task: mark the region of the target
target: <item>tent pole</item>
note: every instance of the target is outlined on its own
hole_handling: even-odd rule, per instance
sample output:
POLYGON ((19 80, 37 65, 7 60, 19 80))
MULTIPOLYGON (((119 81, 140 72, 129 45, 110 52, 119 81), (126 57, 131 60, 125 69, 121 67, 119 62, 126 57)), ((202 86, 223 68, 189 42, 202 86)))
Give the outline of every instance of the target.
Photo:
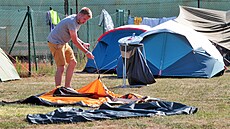
POLYGON ((124 61, 123 70, 123 87, 126 87, 126 59, 127 45, 129 44, 125 43, 125 50, 124 57, 125 57, 124 61))

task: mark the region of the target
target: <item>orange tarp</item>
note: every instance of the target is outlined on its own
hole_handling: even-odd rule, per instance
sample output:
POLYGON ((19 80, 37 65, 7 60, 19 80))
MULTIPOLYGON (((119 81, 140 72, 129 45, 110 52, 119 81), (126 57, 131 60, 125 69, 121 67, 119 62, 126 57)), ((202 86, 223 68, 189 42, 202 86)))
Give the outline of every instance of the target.
POLYGON ((107 87, 102 83, 100 79, 98 79, 94 81, 78 90, 76 90, 80 93, 90 93, 103 97, 105 97, 109 95, 109 96, 116 97, 120 96, 121 95, 117 95, 107 89, 107 87))
POLYGON ((80 89, 76 90, 77 92, 82 93, 90 93, 94 95, 94 97, 59 97, 55 96, 54 98, 53 94, 54 92, 57 88, 38 97, 47 101, 55 103, 64 104, 72 104, 76 103, 81 102, 86 105, 92 107, 97 107, 101 105, 101 104, 110 100, 110 97, 115 97, 115 98, 120 96, 122 95, 115 94, 107 89, 101 81, 100 79, 96 79, 96 80, 85 86, 80 89))

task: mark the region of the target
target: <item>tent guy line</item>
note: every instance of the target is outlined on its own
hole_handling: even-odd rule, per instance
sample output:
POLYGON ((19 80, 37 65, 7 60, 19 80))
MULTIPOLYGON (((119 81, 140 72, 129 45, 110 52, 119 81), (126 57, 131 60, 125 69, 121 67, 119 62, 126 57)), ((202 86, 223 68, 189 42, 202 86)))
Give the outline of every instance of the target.
MULTIPOLYGON (((93 73, 98 73, 99 75, 100 72, 99 71, 108 66, 116 61, 120 58, 121 58, 121 54, 119 57, 113 60, 106 65, 104 66, 99 69, 96 63, 95 59, 94 58, 94 63, 97 70, 97 71, 93 73)), ((103 72, 100 74, 105 74, 106 73, 112 69, 113 69, 118 65, 114 64, 116 65, 112 65, 114 66, 108 69, 104 72, 103 72)))
POLYGON ((99 75, 100 76, 99 70, 97 65, 95 59, 93 59, 94 61, 94 63, 96 67, 97 71, 96 71, 99 75))

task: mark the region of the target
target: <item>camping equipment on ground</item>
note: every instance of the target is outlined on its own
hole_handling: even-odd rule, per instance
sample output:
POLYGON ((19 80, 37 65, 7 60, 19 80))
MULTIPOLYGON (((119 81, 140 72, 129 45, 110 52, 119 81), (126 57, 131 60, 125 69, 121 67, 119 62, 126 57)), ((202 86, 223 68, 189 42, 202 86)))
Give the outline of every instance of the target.
POLYGON ((205 37, 201 34, 192 29, 185 26, 175 21, 170 20, 155 27, 141 34, 143 38, 142 42, 145 47, 144 47, 146 54, 146 59, 149 67, 151 71, 154 76, 169 77, 201 77, 210 78, 214 76, 223 74, 224 70, 224 66, 223 58, 220 53, 212 43, 205 37))
POLYGON ((74 91, 72 90, 70 90, 64 87, 58 87, 48 92, 29 97, 25 99, 12 102, 7 102, 3 101, 3 103, 7 104, 14 103, 31 104, 49 106, 59 106, 74 105, 87 106, 92 107, 96 107, 100 106, 103 102, 109 101, 111 99, 108 97, 117 97, 121 95, 117 95, 107 89, 104 85, 99 78, 97 79, 85 86, 79 89, 74 91))
POLYGON ((134 32, 132 36, 130 36, 121 38, 118 42, 120 43, 120 49, 123 60, 123 87, 126 87, 126 72, 129 84, 135 87, 139 87, 143 85, 151 84, 155 82, 155 80, 147 64, 144 53, 143 48, 143 44, 139 42, 143 39, 141 38, 143 37, 137 36, 136 37, 134 32), (143 50, 143 54, 142 52, 143 50))
MULTIPOLYGON (((150 29, 150 27, 145 25, 127 25, 119 27, 118 27, 109 31, 108 31, 103 34, 98 38, 98 42, 96 46, 92 52, 95 58, 96 63, 98 66, 99 72, 102 73, 117 73, 118 77, 122 77, 122 67, 123 67, 122 63, 122 59, 120 51, 119 46, 118 40, 124 37, 132 35, 134 32, 136 36, 137 36, 149 29, 150 29)), ((94 60, 89 59, 86 64, 85 68, 84 68, 83 72, 94 73, 95 73, 97 69, 96 68, 94 61, 94 60)))
POLYGON ((190 106, 185 105, 180 103, 163 101, 150 101, 152 102, 136 103, 131 103, 119 106, 113 106, 107 103, 103 103, 98 109, 85 110, 80 108, 66 107, 62 107, 55 110, 49 113, 45 114, 29 114, 25 117, 29 123, 36 124, 49 124, 68 123, 72 123, 83 122, 100 120, 113 119, 121 119, 135 117, 143 117, 162 116, 181 115, 185 115, 194 114, 197 112, 198 108, 190 106))
MULTIPOLYGON (((123 95, 116 94, 109 90, 107 88, 102 82, 100 78, 97 78, 97 79, 85 86, 77 90, 70 89, 63 87, 58 87, 48 92, 29 97, 25 99, 15 101, 11 102, 2 101, 1 105, 2 104, 15 104, 13 103, 22 104, 31 104, 47 106, 58 106, 56 107, 71 105, 75 105, 91 107, 99 107, 102 103, 107 102, 111 104, 121 104, 133 102, 146 100, 147 99, 151 99, 148 97, 144 97, 140 95, 132 93, 130 93, 123 95)), ((156 100, 158 99, 153 99, 156 100)))

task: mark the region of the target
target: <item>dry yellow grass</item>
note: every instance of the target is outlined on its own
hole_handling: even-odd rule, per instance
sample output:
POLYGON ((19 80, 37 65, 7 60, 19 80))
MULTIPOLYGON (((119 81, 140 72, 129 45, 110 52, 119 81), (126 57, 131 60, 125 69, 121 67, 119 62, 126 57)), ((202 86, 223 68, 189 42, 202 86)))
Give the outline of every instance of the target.
MULTIPOLYGON (((225 129, 230 128, 230 83, 229 79, 230 73, 225 73, 223 76, 211 78, 212 79, 198 78, 156 78, 156 83, 147 87, 137 88, 113 88, 122 84, 122 78, 118 79, 115 75, 107 74, 101 75, 102 82, 112 91, 119 94, 134 93, 140 94, 146 96, 154 97, 169 101, 179 102, 188 105, 193 106, 198 108, 198 112, 193 115, 188 115, 166 116, 165 117, 157 116, 149 118, 136 118, 113 120, 98 121, 68 124, 35 125, 28 124, 25 120, 26 114, 47 113, 57 108, 53 107, 49 107, 29 105, 16 105, 18 104, 10 105, 0 106, 0 128, 45 128, 50 129, 63 128, 74 129, 78 128, 113 129, 117 129, 124 128, 129 129, 137 128, 141 129, 160 128, 178 128, 185 129, 183 128, 206 129, 225 129)), ((5 82, 0 83, 0 100, 11 101, 27 98, 27 97, 48 91, 54 88, 53 76, 47 76, 23 78, 20 80, 5 82)), ((99 76, 96 74, 89 74, 75 73, 72 82, 72 86, 77 89, 95 80, 99 76)), ((83 107, 75 107, 79 109, 83 107)))

